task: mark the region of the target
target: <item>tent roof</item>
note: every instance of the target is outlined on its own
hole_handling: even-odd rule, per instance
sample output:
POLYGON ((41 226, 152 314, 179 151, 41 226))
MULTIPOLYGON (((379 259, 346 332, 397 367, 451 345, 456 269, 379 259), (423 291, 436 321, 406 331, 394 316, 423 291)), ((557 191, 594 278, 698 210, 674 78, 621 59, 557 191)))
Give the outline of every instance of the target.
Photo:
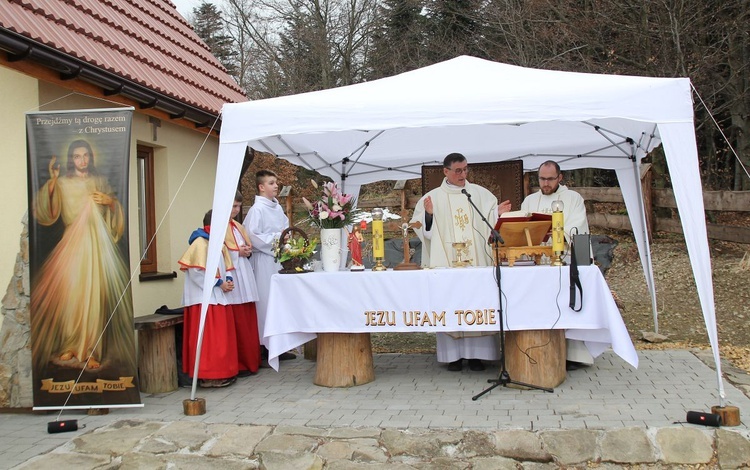
POLYGON ((631 155, 640 158, 661 143, 657 123, 693 123, 693 114, 689 79, 655 78, 586 74, 524 68, 461 55, 454 59, 391 77, 344 87, 277 98, 223 105, 224 120, 221 143, 247 142, 250 147, 271 153, 339 180, 344 173, 348 184, 361 184, 384 179, 402 179, 419 177, 421 164, 438 164, 447 153, 459 151, 474 163, 523 158, 525 169, 531 170, 547 159, 558 160, 564 169, 588 167, 617 169, 632 165, 631 155))

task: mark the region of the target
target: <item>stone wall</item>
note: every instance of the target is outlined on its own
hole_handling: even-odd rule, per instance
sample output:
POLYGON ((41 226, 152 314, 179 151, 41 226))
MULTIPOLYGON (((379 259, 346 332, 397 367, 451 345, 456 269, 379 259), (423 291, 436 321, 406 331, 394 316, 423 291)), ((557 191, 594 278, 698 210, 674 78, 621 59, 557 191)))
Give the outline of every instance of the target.
POLYGON ((2 328, 0 328, 0 408, 29 408, 33 406, 32 381, 32 367, 30 333, 30 316, 29 312, 30 298, 29 258, 28 218, 28 212, 24 217, 20 245, 20 251, 16 259, 13 276, 2 301, 2 308, 0 313, 3 317, 2 328))

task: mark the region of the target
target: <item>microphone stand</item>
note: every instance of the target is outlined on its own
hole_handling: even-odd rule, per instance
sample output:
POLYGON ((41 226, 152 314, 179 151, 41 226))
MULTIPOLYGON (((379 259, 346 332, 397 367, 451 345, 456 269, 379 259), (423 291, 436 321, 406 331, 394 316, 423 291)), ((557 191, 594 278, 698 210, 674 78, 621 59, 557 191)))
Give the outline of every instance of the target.
POLYGON ((506 368, 505 356, 504 319, 502 302, 501 271, 499 252, 499 245, 504 242, 499 233, 487 220, 483 214, 473 202, 469 193, 465 188, 460 191, 466 195, 469 203, 480 216, 482 221, 490 228, 495 254, 495 270, 499 299, 498 316, 500 323, 500 346, 501 350, 500 363, 500 371, 497 379, 489 379, 487 383, 494 384, 471 398, 475 401, 495 388, 499 386, 507 387, 508 383, 532 389, 535 389, 553 393, 553 389, 516 381, 512 380, 509 373, 506 368))

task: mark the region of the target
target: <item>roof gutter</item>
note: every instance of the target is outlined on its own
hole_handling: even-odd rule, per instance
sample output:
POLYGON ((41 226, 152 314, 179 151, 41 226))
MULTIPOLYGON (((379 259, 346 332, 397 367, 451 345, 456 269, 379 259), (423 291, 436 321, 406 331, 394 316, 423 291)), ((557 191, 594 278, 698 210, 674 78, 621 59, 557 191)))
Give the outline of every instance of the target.
MULTIPOLYGON (((78 79, 102 88, 104 96, 120 95, 137 102, 141 109, 157 109, 166 113, 173 119, 183 119, 193 122, 196 128, 210 127, 218 118, 217 114, 198 108, 158 92, 92 65, 81 60, 4 28, 0 28, 0 50, 5 51, 9 62, 26 60, 35 62, 58 73, 61 80, 78 79)), ((220 118, 213 127, 218 134, 221 124, 220 118)))

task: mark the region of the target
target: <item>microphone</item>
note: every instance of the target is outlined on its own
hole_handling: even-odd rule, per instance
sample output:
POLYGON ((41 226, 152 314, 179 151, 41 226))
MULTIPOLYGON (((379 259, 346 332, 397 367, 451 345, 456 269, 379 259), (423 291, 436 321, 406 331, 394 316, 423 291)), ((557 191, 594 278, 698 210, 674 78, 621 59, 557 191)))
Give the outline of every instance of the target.
POLYGON ((468 192, 464 187, 461 191, 461 193, 467 196, 467 198, 471 199, 471 194, 469 193, 468 192))

